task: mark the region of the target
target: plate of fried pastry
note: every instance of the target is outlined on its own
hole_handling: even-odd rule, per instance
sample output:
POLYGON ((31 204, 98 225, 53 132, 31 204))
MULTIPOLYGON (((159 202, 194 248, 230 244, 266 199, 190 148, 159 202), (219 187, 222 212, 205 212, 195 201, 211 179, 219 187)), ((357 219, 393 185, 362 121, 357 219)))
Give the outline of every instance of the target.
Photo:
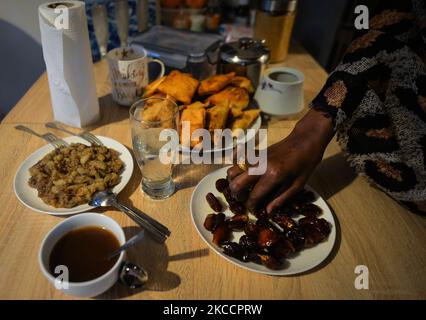
POLYGON ((68 215, 87 211, 94 208, 88 204, 95 193, 108 189, 118 194, 124 188, 131 178, 134 165, 131 153, 124 145, 110 138, 97 136, 103 145, 90 145, 87 141, 75 136, 63 138, 69 145, 55 149, 51 144, 43 146, 30 155, 20 166, 14 178, 14 191, 20 201, 34 211, 56 215, 68 215))
MULTIPOLYGON (((203 148, 203 152, 220 151, 231 149, 238 143, 243 143, 253 139, 261 125, 260 111, 251 97, 254 91, 251 81, 247 77, 238 76, 233 72, 226 74, 219 74, 198 82, 191 74, 181 72, 174 69, 171 73, 149 84, 145 89, 144 98, 153 97, 168 98, 176 102, 179 106, 181 123, 187 120, 190 124, 189 131, 190 135, 197 129, 203 128, 209 131, 211 139, 210 143, 211 149, 203 148), (217 129, 230 129, 233 139, 224 145, 222 139, 217 133, 217 129), (246 133, 244 135, 238 134, 242 132, 246 133)), ((181 151, 186 152, 199 149, 202 143, 202 138, 186 139, 180 131, 181 151)), ((151 121, 159 121, 163 115, 159 112, 153 112, 151 121)))
POLYGON ((317 266, 329 256, 334 246, 336 238, 336 223, 332 213, 326 202, 311 187, 307 186, 281 207, 268 215, 264 206, 260 205, 254 212, 249 212, 243 203, 236 200, 231 194, 226 177, 228 167, 224 167, 204 177, 195 188, 192 195, 190 206, 192 220, 200 236, 215 253, 237 266, 254 272, 278 276, 298 274, 309 270, 317 266))

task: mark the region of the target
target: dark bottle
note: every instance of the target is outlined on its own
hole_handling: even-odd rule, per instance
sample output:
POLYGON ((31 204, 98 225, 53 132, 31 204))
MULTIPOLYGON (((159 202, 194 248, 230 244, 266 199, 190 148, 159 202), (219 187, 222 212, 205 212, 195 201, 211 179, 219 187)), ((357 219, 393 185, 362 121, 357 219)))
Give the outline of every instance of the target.
POLYGON ((247 26, 249 25, 250 9, 249 4, 249 0, 238 0, 238 5, 236 9, 235 18, 234 22, 236 25, 247 26))
POLYGON ((205 25, 207 30, 213 32, 217 31, 221 21, 221 15, 220 0, 209 0, 206 12, 206 21, 205 25))

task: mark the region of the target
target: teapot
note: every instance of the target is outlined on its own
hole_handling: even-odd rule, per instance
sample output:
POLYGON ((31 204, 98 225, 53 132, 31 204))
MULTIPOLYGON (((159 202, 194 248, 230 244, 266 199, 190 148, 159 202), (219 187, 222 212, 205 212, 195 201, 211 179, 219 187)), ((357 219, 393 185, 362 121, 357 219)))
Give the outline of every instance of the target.
POLYGON ((238 41, 227 43, 221 46, 219 53, 219 57, 217 65, 217 74, 223 74, 231 72, 235 72, 239 76, 244 76, 250 79, 254 88, 257 88, 263 71, 268 63, 270 56, 270 51, 264 44, 264 40, 256 40, 245 37, 238 40, 238 41))

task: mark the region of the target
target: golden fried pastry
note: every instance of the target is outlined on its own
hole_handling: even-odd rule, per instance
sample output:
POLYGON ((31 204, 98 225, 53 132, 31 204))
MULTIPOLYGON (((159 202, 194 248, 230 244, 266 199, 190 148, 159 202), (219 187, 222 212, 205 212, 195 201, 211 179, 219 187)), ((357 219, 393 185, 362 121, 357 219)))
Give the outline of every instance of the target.
POLYGON ((254 121, 258 117, 260 113, 260 109, 255 109, 251 110, 243 111, 243 115, 240 117, 235 119, 231 125, 231 129, 233 133, 238 129, 246 130, 254 121))
POLYGON ((243 115, 243 111, 239 109, 235 108, 230 108, 230 112, 233 118, 237 118, 243 115))
POLYGON ((181 105, 179 106, 179 110, 182 111, 185 109, 190 108, 188 109, 195 108, 202 108, 206 109, 206 108, 210 107, 210 103, 208 102, 207 102, 196 101, 191 104, 187 105, 181 105))
POLYGON ((243 113, 242 109, 239 109, 235 107, 231 108, 230 105, 229 100, 225 99, 227 100, 218 101, 220 102, 215 106, 219 106, 229 108, 229 113, 233 118, 240 117, 243 113))
POLYGON ((190 108, 188 109, 195 108, 208 108, 210 106, 210 102, 206 102, 196 101, 191 104, 186 106, 186 108, 190 108))
MULTIPOLYGON (((188 121, 190 129, 189 132, 189 136, 185 136, 182 131, 181 138, 181 142, 183 146, 189 146, 193 147, 198 144, 202 140, 200 138, 196 139, 191 139, 192 134, 196 129, 205 128, 206 110, 203 108, 188 108, 183 110, 181 117, 181 122, 188 121)), ((181 125, 182 129, 183 129, 183 124, 181 125)))
POLYGON ((235 76, 235 72, 230 72, 232 73, 224 74, 220 74, 212 76, 202 81, 201 81, 200 85, 198 89, 198 93, 201 97, 202 96, 213 94, 218 92, 228 85, 235 76))
POLYGON ((236 108, 241 110, 245 109, 248 105, 249 101, 249 97, 248 93, 245 89, 241 88, 228 86, 223 90, 218 93, 211 96, 206 100, 210 102, 214 105, 222 105, 226 99, 227 100, 230 108, 236 108))
POLYGON ((230 81, 229 85, 236 87, 242 88, 246 89, 249 93, 253 93, 254 91, 254 89, 251 82, 248 78, 241 76, 236 76, 230 81))
POLYGON ((164 93, 169 94, 177 100, 186 104, 191 103, 192 98, 194 95, 198 86, 199 82, 189 74, 185 73, 181 73, 180 71, 174 70, 158 85, 157 90, 164 93))
POLYGON ((165 80, 166 76, 164 76, 160 78, 149 84, 145 87, 143 97, 149 97, 153 95, 157 90, 159 85, 165 80))
POLYGON ((168 95, 165 94, 160 92, 157 92, 153 94, 148 98, 150 99, 145 100, 145 106, 150 106, 158 104, 158 101, 159 103, 160 99, 164 99, 167 98, 168 95))
POLYGON ((208 130, 209 130, 212 140, 215 145, 219 144, 222 140, 222 132, 215 132, 215 129, 224 129, 226 126, 228 120, 230 109, 228 106, 214 106, 214 107, 207 109, 208 130))
POLYGON ((168 100, 160 99, 152 99, 147 102, 144 109, 141 109, 141 120, 151 122, 160 121, 162 122, 161 126, 164 128, 173 128, 173 117, 177 110, 176 105, 168 100))
POLYGON ((159 121, 160 119, 160 117, 161 107, 155 104, 150 104, 152 105, 147 106, 143 109, 140 110, 140 119, 144 121, 151 122, 159 121))
POLYGON ((174 123, 175 119, 174 117, 178 109, 175 104, 174 104, 167 100, 165 100, 161 105, 161 110, 159 115, 161 123, 161 127, 164 128, 175 128, 176 124, 178 123, 174 123))
POLYGON ((208 130, 213 133, 214 129, 224 129, 228 118, 229 111, 229 107, 225 106, 214 106, 214 107, 207 109, 208 121, 208 130))

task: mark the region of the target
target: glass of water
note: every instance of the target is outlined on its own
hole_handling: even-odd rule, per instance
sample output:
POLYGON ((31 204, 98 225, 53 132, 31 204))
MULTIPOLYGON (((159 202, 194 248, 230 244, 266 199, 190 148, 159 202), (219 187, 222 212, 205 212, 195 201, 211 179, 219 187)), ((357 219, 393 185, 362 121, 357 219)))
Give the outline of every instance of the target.
POLYGON ((164 161, 164 159, 171 159, 171 150, 164 145, 170 141, 164 138, 164 130, 175 130, 177 133, 179 122, 179 110, 175 102, 166 98, 148 98, 137 101, 133 104, 130 110, 130 117, 132 136, 132 143, 135 156, 142 173, 141 187, 143 192, 153 199, 163 199, 169 197, 174 193, 175 187, 172 176, 173 165, 171 161, 164 161))
POLYGON ((95 35, 98 43, 101 55, 103 57, 106 55, 109 35, 108 24, 108 20, 107 9, 105 5, 101 4, 95 4, 92 9, 92 17, 95 35))

